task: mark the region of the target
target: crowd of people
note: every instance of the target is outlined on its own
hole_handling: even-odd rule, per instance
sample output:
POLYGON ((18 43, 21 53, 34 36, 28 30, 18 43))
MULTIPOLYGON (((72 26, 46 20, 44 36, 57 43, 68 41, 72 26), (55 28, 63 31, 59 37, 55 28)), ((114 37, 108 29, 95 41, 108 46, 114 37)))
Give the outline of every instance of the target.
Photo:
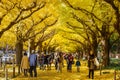
MULTIPOLYGON (((24 73, 24 76, 28 76, 28 72, 29 72, 31 77, 37 77, 37 72, 36 67, 39 66, 40 70, 44 70, 43 71, 47 70, 51 70, 51 65, 54 64, 55 68, 56 71, 62 73, 62 68, 65 67, 64 62, 65 59, 67 66, 67 70, 68 72, 72 72, 72 65, 75 64, 76 66, 76 71, 79 72, 80 72, 80 67, 81 65, 80 60, 78 57, 77 59, 75 55, 70 53, 68 54, 63 53, 61 52, 57 52, 49 54, 42 53, 38 55, 37 56, 33 50, 32 52, 29 57, 28 57, 26 52, 25 52, 21 62, 21 69, 24 73), (76 58, 76 60, 73 59, 76 58), (33 74, 34 71, 34 76, 33 74)), ((93 80, 94 76, 94 59, 95 57, 93 53, 91 51, 88 59, 89 74, 88 72, 89 78, 91 78, 91 75, 93 80)))

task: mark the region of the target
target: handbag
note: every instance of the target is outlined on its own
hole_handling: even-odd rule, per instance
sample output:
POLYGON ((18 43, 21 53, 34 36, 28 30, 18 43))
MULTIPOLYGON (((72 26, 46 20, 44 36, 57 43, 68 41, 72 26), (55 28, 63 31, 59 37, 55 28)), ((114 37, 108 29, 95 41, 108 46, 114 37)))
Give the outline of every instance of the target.
POLYGON ((96 66, 99 66, 99 62, 97 58, 95 58, 94 63, 96 66))

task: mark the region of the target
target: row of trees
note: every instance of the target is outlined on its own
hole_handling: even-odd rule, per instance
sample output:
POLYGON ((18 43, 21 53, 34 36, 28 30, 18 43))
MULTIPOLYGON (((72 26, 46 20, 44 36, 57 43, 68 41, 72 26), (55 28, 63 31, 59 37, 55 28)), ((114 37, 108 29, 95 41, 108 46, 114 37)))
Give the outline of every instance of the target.
MULTIPOLYGON (((118 0, 101 0, 103 1, 97 0, 75 0, 77 1, 69 0, 29 0, 25 1, 21 0, 0 0, 0 15, 1 13, 0 20, 0 38, 3 39, 3 36, 8 32, 9 32, 15 36, 9 35, 10 36, 14 37, 14 40, 16 52, 16 56, 17 64, 20 65, 21 60, 22 56, 22 52, 27 44, 27 48, 30 44, 30 50, 36 50, 37 46, 39 51, 43 51, 47 49, 50 51, 54 51, 55 49, 59 48, 62 50, 67 51, 64 49, 67 49, 70 51, 79 52, 81 51, 85 53, 89 53, 89 50, 93 50, 96 56, 97 56, 99 46, 100 47, 102 47, 104 63, 105 66, 109 65, 109 56, 110 50, 113 50, 113 46, 120 46, 115 43, 119 41, 120 29, 120 5, 119 7, 120 1, 118 0), (68 48, 65 46, 71 46, 72 43, 72 48, 68 48), (59 36, 62 36, 61 41, 59 36), (28 46, 28 42, 30 43, 28 46)), ((19 70, 20 72, 20 67, 19 70)))
POLYGON ((65 36, 64 36, 65 38, 73 41, 82 45, 82 48, 85 53, 90 53, 88 52, 92 49, 95 55, 97 56, 99 46, 102 46, 103 57, 104 65, 107 66, 109 65, 109 54, 111 49, 112 51, 112 47, 118 40, 119 42, 119 36, 120 20, 120 10, 119 12, 120 7, 120 5, 119 7, 120 1, 118 0, 108 0, 100 1, 94 0, 86 1, 89 3, 90 1, 90 5, 87 6, 82 8, 81 6, 77 5, 78 2, 82 4, 82 1, 74 1, 74 3, 70 0, 64 0, 64 1, 68 8, 69 7, 71 11, 70 13, 71 15, 70 20, 67 20, 66 23, 68 28, 72 30, 70 31, 63 31, 66 32, 78 35, 79 37, 79 39, 74 37, 72 38, 65 36), (77 23, 79 24, 76 24, 77 23))
MULTIPOLYGON (((10 32, 12 34, 14 34, 14 41, 16 53, 16 63, 18 64, 19 68, 19 74, 20 72, 20 66, 22 55, 22 51, 24 50, 24 46, 26 45, 30 47, 30 51, 33 50, 34 50, 39 46, 40 51, 44 50, 42 48, 43 42, 47 40, 51 41, 52 38, 55 34, 56 33, 55 28, 49 28, 54 25, 55 25, 58 20, 57 14, 56 16, 54 11, 54 13, 49 12, 50 10, 46 8, 49 7, 48 3, 53 3, 48 1, 50 0, 29 0, 25 1, 21 0, 0 0, 0 7, 1 11, 0 22, 1 29, 0 33, 0 37, 2 37, 2 35, 6 35, 3 33, 10 32), (29 41, 29 45, 27 44, 29 41)), ((54 10, 53 7, 51 7, 51 10, 54 10)), ((11 36, 13 35, 8 35, 11 36)), ((47 47, 46 44, 45 46, 47 47)))

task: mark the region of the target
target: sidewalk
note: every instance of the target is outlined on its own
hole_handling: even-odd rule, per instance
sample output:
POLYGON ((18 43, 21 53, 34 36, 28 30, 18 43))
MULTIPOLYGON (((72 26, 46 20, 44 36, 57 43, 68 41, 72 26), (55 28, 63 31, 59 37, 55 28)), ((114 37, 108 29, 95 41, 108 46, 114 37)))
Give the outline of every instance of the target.
MULTIPOLYGON (((66 64, 64 68, 63 67, 63 71, 62 73, 58 73, 55 69, 53 65, 52 68, 52 70, 47 70, 43 71, 38 68, 40 67, 37 67, 37 73, 38 73, 36 78, 33 77, 32 79, 30 76, 26 77, 25 78, 22 72, 19 76, 14 77, 16 78, 12 78, 12 68, 10 69, 8 69, 9 74, 8 75, 8 80, 91 80, 93 79, 89 79, 88 76, 88 69, 86 65, 82 64, 81 64, 82 66, 80 68, 80 73, 76 72, 76 67, 77 66, 73 65, 72 72, 67 72, 66 68, 66 64)), ((112 70, 104 70, 101 72, 108 72, 110 73, 100 75, 100 71, 98 69, 96 72, 95 70, 94 80, 114 80, 114 71, 112 70)), ((1 77, 0 75, 0 80, 5 80, 4 75, 2 75, 1 77)), ((0 70, 0 74, 2 71, 4 70, 0 70)), ((17 68, 15 69, 17 70, 17 68)), ((17 72, 16 73, 17 76, 17 72)))
MULTIPOLYGON (((11 79, 14 80, 91 80, 93 79, 89 79, 88 76, 88 68, 86 67, 81 67, 81 69, 80 73, 76 72, 76 68, 77 67, 73 66, 73 72, 71 73, 66 71, 66 67, 63 68, 63 72, 62 73, 58 73, 56 70, 55 71, 53 66, 52 70, 48 70, 44 71, 39 70, 39 68, 37 69, 38 73, 38 74, 37 78, 25 77, 24 76, 23 74, 22 74, 16 78, 11 79)), ((114 75, 112 70, 108 72, 111 72, 108 74, 102 74, 101 77, 99 71, 95 71, 95 75, 94 80, 114 80, 114 75)))

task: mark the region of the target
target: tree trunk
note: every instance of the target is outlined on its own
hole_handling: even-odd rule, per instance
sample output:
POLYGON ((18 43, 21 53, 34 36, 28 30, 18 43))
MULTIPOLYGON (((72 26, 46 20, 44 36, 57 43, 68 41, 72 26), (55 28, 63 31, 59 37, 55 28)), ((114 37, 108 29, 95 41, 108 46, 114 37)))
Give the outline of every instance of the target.
POLYGON ((105 67, 109 65, 109 48, 110 44, 109 46, 109 40, 106 39, 105 42, 104 49, 103 60, 104 62, 103 63, 105 67))
POLYGON ((31 50, 35 50, 36 49, 35 44, 34 38, 30 40, 30 46, 31 44, 30 48, 30 52, 31 54, 31 50))
POLYGON ((117 53, 120 54, 120 44, 116 45, 118 46, 117 49, 117 53))
POLYGON ((23 42, 21 41, 17 41, 16 46, 16 63, 18 67, 18 74, 20 74, 20 66, 22 58, 23 45, 23 42))
POLYGON ((93 34, 92 37, 92 45, 91 46, 93 50, 94 55, 97 57, 97 50, 98 46, 96 34, 93 34))
POLYGON ((42 52, 42 42, 40 42, 39 44, 38 51, 39 49, 39 54, 43 53, 42 52))
POLYGON ((97 50, 98 46, 97 39, 94 39, 93 42, 93 51, 95 56, 97 57, 97 50))

